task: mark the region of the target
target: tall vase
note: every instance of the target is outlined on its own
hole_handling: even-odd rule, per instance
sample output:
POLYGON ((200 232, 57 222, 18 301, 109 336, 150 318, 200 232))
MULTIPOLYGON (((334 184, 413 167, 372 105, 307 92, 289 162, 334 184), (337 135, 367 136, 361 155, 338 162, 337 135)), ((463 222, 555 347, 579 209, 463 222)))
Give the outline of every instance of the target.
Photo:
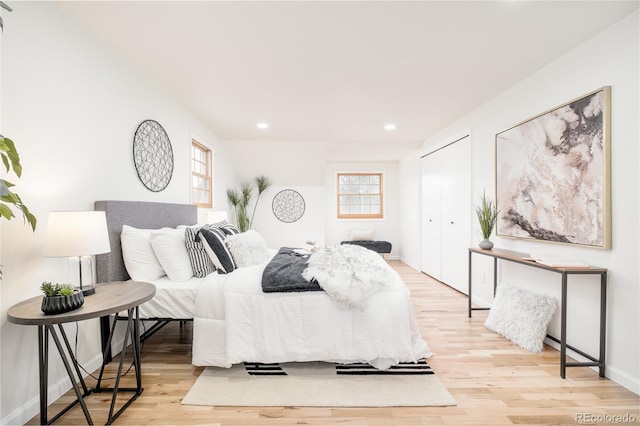
POLYGON ((490 250, 493 248, 494 244, 487 238, 486 238, 479 242, 479 247, 482 249, 486 250, 490 250))

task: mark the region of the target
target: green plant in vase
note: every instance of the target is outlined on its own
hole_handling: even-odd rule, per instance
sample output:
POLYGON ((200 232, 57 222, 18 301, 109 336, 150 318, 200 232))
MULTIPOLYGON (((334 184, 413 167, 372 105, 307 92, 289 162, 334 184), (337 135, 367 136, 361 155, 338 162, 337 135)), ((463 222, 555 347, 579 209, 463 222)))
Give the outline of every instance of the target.
POLYGON ((66 312, 80 308, 84 302, 84 298, 83 293, 75 289, 69 284, 63 284, 47 282, 46 281, 41 284, 40 288, 44 296, 42 301, 41 310, 47 315, 52 315, 66 312))
POLYGON ((257 204, 262 193, 271 186, 270 180, 264 176, 257 176, 254 180, 257 190, 257 197, 253 207, 253 211, 250 218, 248 211, 249 205, 253 196, 253 189, 251 183, 246 182, 242 183, 239 191, 231 188, 227 189, 227 195, 228 201, 234 209, 237 227, 241 232, 245 232, 251 228, 255 214, 257 204))
POLYGON ((69 284, 62 284, 56 283, 54 284, 50 282, 43 282, 41 285, 41 290, 46 297, 65 296, 73 295, 74 291, 73 287, 69 284))
POLYGON ((479 248, 489 250, 493 248, 493 244, 490 240, 491 235, 496 224, 500 210, 496 208, 498 203, 494 203, 491 198, 487 197, 484 190, 479 203, 475 205, 475 210, 480 226, 483 239, 479 244, 479 248))

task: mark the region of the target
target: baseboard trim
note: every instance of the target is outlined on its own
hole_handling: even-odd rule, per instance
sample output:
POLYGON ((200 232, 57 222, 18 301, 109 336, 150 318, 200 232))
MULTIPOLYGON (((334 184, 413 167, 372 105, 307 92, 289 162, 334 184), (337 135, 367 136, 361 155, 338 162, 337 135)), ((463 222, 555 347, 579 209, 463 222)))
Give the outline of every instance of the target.
MULTIPOLYGON (((635 378, 625 373, 614 367, 610 367, 605 364, 605 377, 614 382, 624 387, 635 394, 640 396, 640 383, 637 378, 635 378)), ((575 352, 569 348, 567 348, 567 356, 568 356, 579 362, 588 362, 592 361, 575 352)), ((560 352, 560 344, 547 337, 544 341, 544 343, 560 352)), ((599 371, 597 367, 589 367, 596 373, 599 371)), ((567 374, 570 374, 571 368, 567 368, 567 374)), ((558 370, 560 368, 558 364, 558 370)))
POLYGON ((412 262, 401 256, 398 256, 398 260, 405 264, 406 265, 412 268, 416 271, 420 271, 420 268, 416 265, 412 263, 412 262))
MULTIPOLYGON (((39 393, 28 400, 23 404, 8 415, 0 420, 0 424, 7 425, 19 424, 21 425, 25 424, 35 416, 39 415, 40 409, 40 402, 39 393)), ((47 399, 49 403, 54 402, 70 390, 72 386, 66 374, 54 383, 49 383, 47 399)), ((92 372, 99 368, 102 363, 102 354, 98 354, 89 361, 83 364, 84 369, 92 372)), ((89 376, 85 373, 84 378, 89 376)))

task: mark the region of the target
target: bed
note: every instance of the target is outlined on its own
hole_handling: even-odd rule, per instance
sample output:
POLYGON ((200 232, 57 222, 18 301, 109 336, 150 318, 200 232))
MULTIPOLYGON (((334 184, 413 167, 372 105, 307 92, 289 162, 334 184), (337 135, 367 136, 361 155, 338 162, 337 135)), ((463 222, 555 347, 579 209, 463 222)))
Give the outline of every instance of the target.
MULTIPOLYGON (((157 296, 140 306, 141 318, 157 319, 163 324, 171 320, 193 320, 193 340, 192 361, 193 365, 226 367, 243 362, 259 362, 326 361, 343 363, 366 362, 377 368, 385 369, 400 362, 412 362, 432 355, 419 332, 408 289, 397 274, 384 262, 391 273, 388 286, 372 295, 365 308, 349 309, 340 306, 324 291, 286 292, 265 293, 261 286, 261 277, 271 258, 264 262, 240 268, 228 274, 211 273, 204 277, 176 283, 165 277, 151 281, 157 288, 157 296)), ((124 225, 144 229, 174 228, 183 225, 194 225, 197 221, 197 208, 190 205, 125 201, 97 201, 94 209, 105 211, 112 251, 96 258, 98 283, 131 279, 124 265, 120 235, 124 225)))

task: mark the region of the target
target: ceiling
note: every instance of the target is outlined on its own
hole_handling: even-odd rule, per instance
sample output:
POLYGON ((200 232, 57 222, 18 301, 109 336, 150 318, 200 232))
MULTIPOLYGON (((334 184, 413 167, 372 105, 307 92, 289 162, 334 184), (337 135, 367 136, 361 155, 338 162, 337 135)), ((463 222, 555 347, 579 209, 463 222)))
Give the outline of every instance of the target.
POLYGON ((56 2, 61 11, 154 83, 163 88, 194 113, 223 140, 315 141, 329 142, 334 146, 383 146, 395 149, 398 156, 406 149, 419 147, 422 140, 485 102, 638 8, 638 1, 366 1, 273 2, 215 1, 56 2), (398 125, 394 132, 382 129, 387 122, 398 125), (260 120, 270 123, 265 131, 255 126, 260 120))

